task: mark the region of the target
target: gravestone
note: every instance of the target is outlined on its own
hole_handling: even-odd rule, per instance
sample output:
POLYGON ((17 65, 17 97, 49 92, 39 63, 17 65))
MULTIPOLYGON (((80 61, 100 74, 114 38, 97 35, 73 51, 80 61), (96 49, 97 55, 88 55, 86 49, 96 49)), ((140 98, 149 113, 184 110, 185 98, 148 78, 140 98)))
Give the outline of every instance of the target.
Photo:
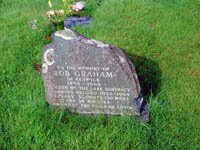
POLYGON ((69 111, 84 114, 97 114, 120 115, 130 115, 139 117, 146 121, 148 120, 148 116, 147 107, 142 98, 140 86, 136 72, 134 67, 130 60, 124 54, 121 49, 114 46, 105 44, 85 37, 69 29, 66 30, 55 32, 53 43, 45 46, 43 50, 43 58, 42 71, 44 82, 46 98, 48 102, 51 106, 63 107, 69 110, 69 111))

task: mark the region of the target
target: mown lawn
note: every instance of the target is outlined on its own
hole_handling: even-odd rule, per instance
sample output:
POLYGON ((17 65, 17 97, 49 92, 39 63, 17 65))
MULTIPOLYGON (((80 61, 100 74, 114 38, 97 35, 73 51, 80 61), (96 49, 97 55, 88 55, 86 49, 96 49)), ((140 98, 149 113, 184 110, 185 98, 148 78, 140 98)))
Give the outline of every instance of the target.
POLYGON ((136 118, 128 117, 84 116, 67 113, 62 110, 54 110, 49 108, 45 101, 43 85, 41 75, 33 70, 33 64, 37 63, 41 63, 41 48, 49 42, 45 40, 44 36, 51 32, 48 26, 48 21, 44 15, 47 9, 47 2, 40 0, 0 0, 0 66, 1 70, 0 79, 0 149, 36 149, 84 149, 120 149, 143 149, 200 149, 200 93, 200 0, 105 0, 99 8, 94 7, 95 0, 86 0, 91 3, 89 11, 94 17, 94 21, 92 25, 83 28, 77 27, 74 29, 91 38, 119 46, 124 49, 125 52, 135 64, 146 100, 149 102, 150 110, 150 122, 146 124, 139 122, 136 118), (32 21, 37 19, 38 29, 34 31, 31 27, 32 21))

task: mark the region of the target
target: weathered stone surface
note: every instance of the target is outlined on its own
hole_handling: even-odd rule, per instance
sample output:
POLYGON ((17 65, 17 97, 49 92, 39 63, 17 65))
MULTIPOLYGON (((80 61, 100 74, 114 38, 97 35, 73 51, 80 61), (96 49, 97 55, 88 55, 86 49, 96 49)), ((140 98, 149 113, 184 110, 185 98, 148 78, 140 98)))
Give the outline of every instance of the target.
POLYGON ((148 120, 148 114, 146 106, 144 104, 138 79, 134 66, 124 54, 121 49, 114 46, 105 44, 85 37, 71 30, 67 29, 68 30, 59 31, 55 33, 53 43, 44 47, 43 52, 43 62, 42 69, 45 88, 46 98, 48 102, 51 106, 57 106, 64 107, 70 111, 85 114, 101 114, 124 115, 130 115, 137 116, 146 120, 148 120))

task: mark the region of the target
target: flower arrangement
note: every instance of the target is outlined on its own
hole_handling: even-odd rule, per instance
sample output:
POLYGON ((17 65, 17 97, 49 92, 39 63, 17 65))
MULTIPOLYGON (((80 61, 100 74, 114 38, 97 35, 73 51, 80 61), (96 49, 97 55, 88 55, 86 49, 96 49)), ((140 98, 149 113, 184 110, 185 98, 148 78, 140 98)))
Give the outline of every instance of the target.
POLYGON ((48 5, 50 10, 49 11, 48 10, 46 14, 52 24, 53 23, 54 25, 58 24, 64 20, 64 18, 73 14, 73 10, 71 8, 73 7, 71 7, 75 0, 62 0, 62 3, 60 5, 56 6, 54 6, 51 0, 48 0, 48 5))

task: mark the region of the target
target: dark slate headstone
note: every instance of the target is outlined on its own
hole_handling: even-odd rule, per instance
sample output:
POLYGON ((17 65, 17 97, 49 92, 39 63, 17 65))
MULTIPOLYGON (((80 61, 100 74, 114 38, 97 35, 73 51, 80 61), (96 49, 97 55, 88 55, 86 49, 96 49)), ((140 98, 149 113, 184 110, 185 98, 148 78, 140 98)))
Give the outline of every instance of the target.
POLYGON ((105 44, 85 37, 69 29, 67 30, 59 31, 55 33, 53 43, 44 47, 43 52, 43 63, 42 68, 45 90, 47 102, 52 106, 64 107, 70 111, 83 114, 99 114, 122 115, 131 115, 139 117, 146 121, 148 120, 148 116, 147 107, 143 101, 139 81, 134 67, 130 60, 125 56, 121 49, 114 46, 105 44))
POLYGON ((64 27, 65 29, 69 29, 73 27, 74 26, 78 26, 90 24, 92 21, 92 17, 69 17, 65 19, 64 22, 64 27))

